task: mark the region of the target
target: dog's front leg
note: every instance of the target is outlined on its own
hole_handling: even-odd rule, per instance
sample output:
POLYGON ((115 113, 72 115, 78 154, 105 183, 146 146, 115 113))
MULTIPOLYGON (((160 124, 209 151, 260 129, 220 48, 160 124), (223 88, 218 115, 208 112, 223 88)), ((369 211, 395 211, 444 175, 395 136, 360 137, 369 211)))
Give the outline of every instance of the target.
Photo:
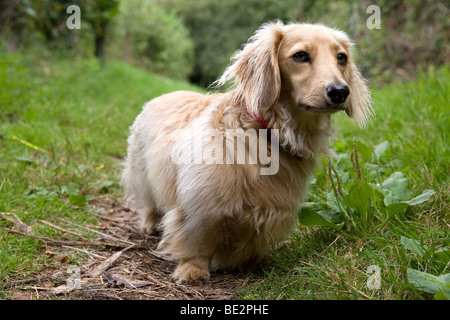
POLYGON ((177 267, 172 276, 173 280, 178 284, 180 284, 192 282, 196 283, 208 280, 210 275, 209 271, 211 263, 211 258, 205 257, 198 257, 191 259, 181 259, 177 267))

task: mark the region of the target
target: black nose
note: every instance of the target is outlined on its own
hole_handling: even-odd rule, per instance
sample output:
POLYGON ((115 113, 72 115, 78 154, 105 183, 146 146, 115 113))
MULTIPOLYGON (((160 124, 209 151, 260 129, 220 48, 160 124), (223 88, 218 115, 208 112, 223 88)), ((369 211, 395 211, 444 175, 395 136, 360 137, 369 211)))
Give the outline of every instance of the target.
POLYGON ((344 103, 350 92, 348 87, 347 85, 337 84, 330 84, 326 89, 327 96, 329 97, 332 103, 337 104, 339 104, 344 103))

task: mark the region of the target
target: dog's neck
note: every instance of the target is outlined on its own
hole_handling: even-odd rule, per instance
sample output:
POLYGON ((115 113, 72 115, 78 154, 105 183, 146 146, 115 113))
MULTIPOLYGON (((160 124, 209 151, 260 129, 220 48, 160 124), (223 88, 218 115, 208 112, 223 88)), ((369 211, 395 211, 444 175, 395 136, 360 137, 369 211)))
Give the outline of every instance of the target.
POLYGON ((249 114, 263 129, 268 129, 269 120, 263 118, 259 113, 260 112, 253 112, 249 106, 247 106, 247 109, 249 114))
POLYGON ((284 101, 280 100, 272 106, 260 112, 251 112, 251 109, 247 108, 249 114, 262 128, 269 129, 278 129, 280 134, 280 145, 284 151, 291 155, 298 160, 315 158, 319 154, 323 153, 334 156, 333 152, 323 147, 327 145, 327 138, 333 134, 333 129, 331 126, 330 115, 313 113, 302 110, 290 101, 284 101))
MULTIPOLYGON (((272 127, 268 127, 270 121, 266 119, 257 112, 251 111, 251 107, 247 106, 247 110, 250 116, 260 125, 262 129, 266 129, 268 130, 267 134, 267 138, 269 141, 272 137, 272 132, 273 128, 272 127)), ((289 143, 282 143, 280 145, 284 151, 299 161, 303 160, 303 158, 299 155, 293 152, 292 148, 289 143)))
MULTIPOLYGON (((336 155, 326 147, 328 144, 327 140, 329 136, 333 134, 329 115, 325 115, 308 112, 302 110, 291 101, 283 99, 279 99, 274 105, 259 109, 257 113, 244 103, 234 100, 232 96, 233 92, 222 94, 223 99, 219 106, 222 111, 218 113, 217 121, 221 122, 225 128, 234 129, 238 128, 247 129, 251 128, 272 129, 278 129, 280 146, 287 155, 291 156, 295 159, 310 160, 315 158, 320 154, 327 154, 332 156, 336 155)), ((267 130, 269 136, 271 130, 267 130)))

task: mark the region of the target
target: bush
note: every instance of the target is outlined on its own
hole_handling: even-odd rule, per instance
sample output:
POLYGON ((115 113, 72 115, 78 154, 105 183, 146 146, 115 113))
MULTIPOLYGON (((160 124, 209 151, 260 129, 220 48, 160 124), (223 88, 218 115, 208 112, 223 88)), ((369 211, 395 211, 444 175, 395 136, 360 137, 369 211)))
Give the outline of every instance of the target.
POLYGON ((282 19, 289 20, 289 12, 296 7, 297 0, 276 1, 272 0, 250 0, 246 1, 236 0, 219 1, 213 0, 198 0, 194 1, 176 0, 158 0, 166 9, 180 17, 191 33, 195 48, 195 62, 194 69, 190 77, 191 81, 206 87, 216 80, 229 64, 231 55, 250 37, 261 24, 269 20, 282 19))
POLYGON ((358 62, 364 75, 372 79, 374 84, 384 84, 398 77, 412 80, 422 66, 440 66, 448 59, 449 53, 450 33, 446 32, 449 28, 449 10, 442 0, 380 0, 375 3, 380 9, 381 29, 369 29, 366 24, 372 13, 366 13, 367 8, 374 3, 367 0, 348 1, 340 0, 333 1, 259 0, 242 1, 238 0, 219 1, 211 0, 158 0, 167 10, 171 10, 180 17, 191 32, 195 47, 195 67, 190 80, 205 86, 211 84, 224 70, 232 53, 246 41, 263 22, 279 19, 285 22, 295 21, 324 24, 347 32, 357 45, 358 62))
POLYGON ((179 18, 164 11, 155 1, 133 0, 123 0, 120 5, 118 14, 109 41, 108 49, 111 57, 124 60, 145 67, 154 72, 166 75, 173 78, 184 79, 191 73, 193 64, 193 45, 189 33, 179 18))

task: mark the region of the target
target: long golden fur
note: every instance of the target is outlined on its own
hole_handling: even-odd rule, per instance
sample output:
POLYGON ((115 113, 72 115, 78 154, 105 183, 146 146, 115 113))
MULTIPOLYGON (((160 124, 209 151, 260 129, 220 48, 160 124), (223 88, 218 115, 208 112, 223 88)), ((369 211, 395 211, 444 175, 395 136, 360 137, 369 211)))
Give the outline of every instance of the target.
MULTIPOLYGON (((301 24, 287 24, 276 22, 262 25, 243 48, 233 56, 232 62, 215 84, 221 86, 230 81, 234 84, 229 92, 205 94, 182 91, 167 94, 148 102, 132 126, 122 180, 127 192, 139 204, 143 230, 150 233, 157 227, 163 232, 159 250, 179 263, 172 277, 179 283, 208 279, 211 267, 236 268, 249 261, 259 261, 268 255, 272 249, 288 235, 307 190, 307 185, 321 153, 332 154, 328 147, 328 138, 333 131, 330 125, 330 114, 343 109, 363 127, 372 114, 370 93, 353 61, 352 44, 345 33, 321 25, 301 24), (228 164, 178 163, 173 161, 173 152, 184 147, 186 132, 216 136, 230 129, 261 129, 263 119, 267 128, 278 129, 280 146, 278 171, 272 175, 260 175, 261 163, 228 164)), ((257 140, 269 138, 259 135, 257 140)), ((224 149, 236 147, 225 145, 224 149)))

